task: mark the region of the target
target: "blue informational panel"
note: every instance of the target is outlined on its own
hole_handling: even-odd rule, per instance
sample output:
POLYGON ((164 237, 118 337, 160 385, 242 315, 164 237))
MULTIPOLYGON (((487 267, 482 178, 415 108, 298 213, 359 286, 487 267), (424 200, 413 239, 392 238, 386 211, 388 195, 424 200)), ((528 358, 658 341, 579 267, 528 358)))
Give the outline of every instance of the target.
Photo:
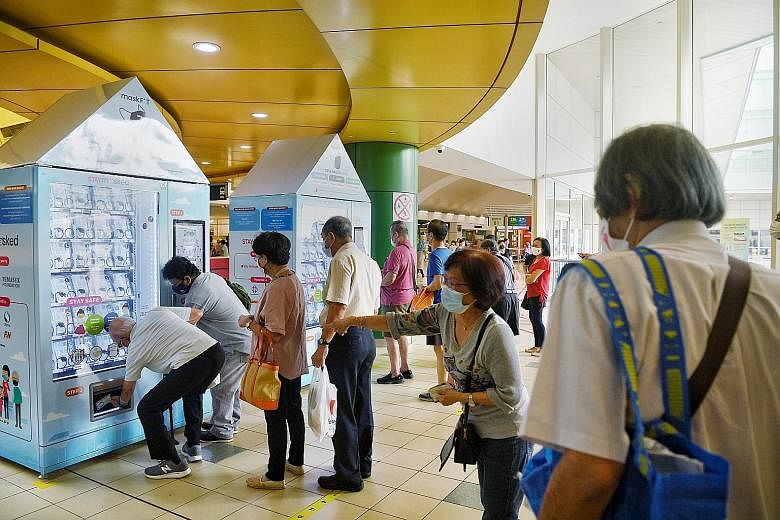
POLYGON ((28 185, 7 185, 2 187, 0 194, 0 224, 31 224, 33 221, 33 194, 32 187, 28 185))
POLYGON ((261 213, 261 226, 264 231, 292 231, 293 227, 293 208, 285 206, 270 206, 263 209, 261 213))
POLYGON ((231 208, 230 215, 230 231, 259 231, 261 228, 261 212, 256 206, 244 206, 231 208))

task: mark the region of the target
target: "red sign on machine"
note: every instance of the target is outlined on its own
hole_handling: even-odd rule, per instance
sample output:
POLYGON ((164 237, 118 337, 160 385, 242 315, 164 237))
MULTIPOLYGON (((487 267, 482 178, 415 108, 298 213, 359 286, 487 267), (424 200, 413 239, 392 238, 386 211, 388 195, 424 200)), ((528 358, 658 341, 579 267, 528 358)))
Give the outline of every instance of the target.
POLYGON ((10 258, 7 256, 0 256, 0 267, 6 267, 10 265, 10 258))
POLYGON ((272 281, 270 277, 250 277, 250 282, 255 283, 269 283, 272 281))
POLYGON ((0 297, 0 307, 10 307, 11 302, 10 298, 6 297, 0 297))

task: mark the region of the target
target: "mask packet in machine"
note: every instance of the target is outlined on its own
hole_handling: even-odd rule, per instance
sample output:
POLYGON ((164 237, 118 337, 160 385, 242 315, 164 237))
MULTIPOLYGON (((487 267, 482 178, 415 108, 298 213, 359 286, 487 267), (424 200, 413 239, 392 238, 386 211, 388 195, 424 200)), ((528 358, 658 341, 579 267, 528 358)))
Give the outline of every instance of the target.
POLYGON ((92 198, 91 188, 87 186, 72 186, 73 202, 73 207, 76 209, 87 209, 89 210, 94 209, 92 198))

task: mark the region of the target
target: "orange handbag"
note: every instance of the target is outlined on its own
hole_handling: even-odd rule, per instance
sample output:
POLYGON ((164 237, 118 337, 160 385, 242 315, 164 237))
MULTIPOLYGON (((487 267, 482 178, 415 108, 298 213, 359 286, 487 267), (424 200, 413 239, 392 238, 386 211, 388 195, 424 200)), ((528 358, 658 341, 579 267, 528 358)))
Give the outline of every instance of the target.
POLYGON ((281 382, 278 376, 279 367, 277 363, 268 360, 269 350, 273 358, 272 337, 270 332, 263 326, 260 334, 249 358, 240 386, 240 399, 249 403, 262 410, 273 411, 278 409, 281 386, 281 382))

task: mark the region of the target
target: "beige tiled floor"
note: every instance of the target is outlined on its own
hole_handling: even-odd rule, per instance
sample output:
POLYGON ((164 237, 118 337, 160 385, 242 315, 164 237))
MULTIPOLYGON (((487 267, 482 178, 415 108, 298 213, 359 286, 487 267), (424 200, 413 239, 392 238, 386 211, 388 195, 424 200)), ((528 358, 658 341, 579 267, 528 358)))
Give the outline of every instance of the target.
MULTIPOLYGON (((329 492, 318 487, 317 477, 332 472, 332 445, 329 440, 319 443, 308 429, 305 455, 306 473, 299 477, 288 474, 288 489, 273 492, 253 490, 245 485, 246 476, 264 471, 268 453, 264 417, 259 410, 247 406, 239 432, 231 446, 245 450, 215 462, 192 463, 192 474, 186 479, 154 481, 143 477, 143 468, 151 464, 145 444, 134 445, 55 473, 45 480, 38 479, 35 473, 0 458, 0 520, 19 518, 34 520, 90 518, 96 520, 159 520, 189 518, 199 520, 237 520, 284 519, 320 501, 329 492)), ((431 350, 418 340, 414 343, 410 356, 415 378, 400 385, 373 385, 375 430, 372 475, 360 493, 341 493, 308 517, 313 519, 370 520, 422 519, 429 520, 467 520, 481 518, 482 510, 444 501, 457 488, 479 483, 473 467, 464 473, 461 467, 449 463, 440 473, 438 456, 443 440, 448 437, 457 418, 456 407, 445 408, 438 404, 418 401, 417 394, 436 383, 435 365, 431 350)), ((520 353, 524 382, 531 389, 536 373, 537 359, 520 353)), ((388 361, 384 347, 379 345, 374 370, 375 378, 388 372, 388 361)), ((518 340, 519 351, 531 345, 531 335, 525 331, 518 340)), ((533 520, 533 515, 524 505, 520 512, 520 520, 533 520)), ((530 326, 526 321, 522 327, 530 331, 530 326)))

